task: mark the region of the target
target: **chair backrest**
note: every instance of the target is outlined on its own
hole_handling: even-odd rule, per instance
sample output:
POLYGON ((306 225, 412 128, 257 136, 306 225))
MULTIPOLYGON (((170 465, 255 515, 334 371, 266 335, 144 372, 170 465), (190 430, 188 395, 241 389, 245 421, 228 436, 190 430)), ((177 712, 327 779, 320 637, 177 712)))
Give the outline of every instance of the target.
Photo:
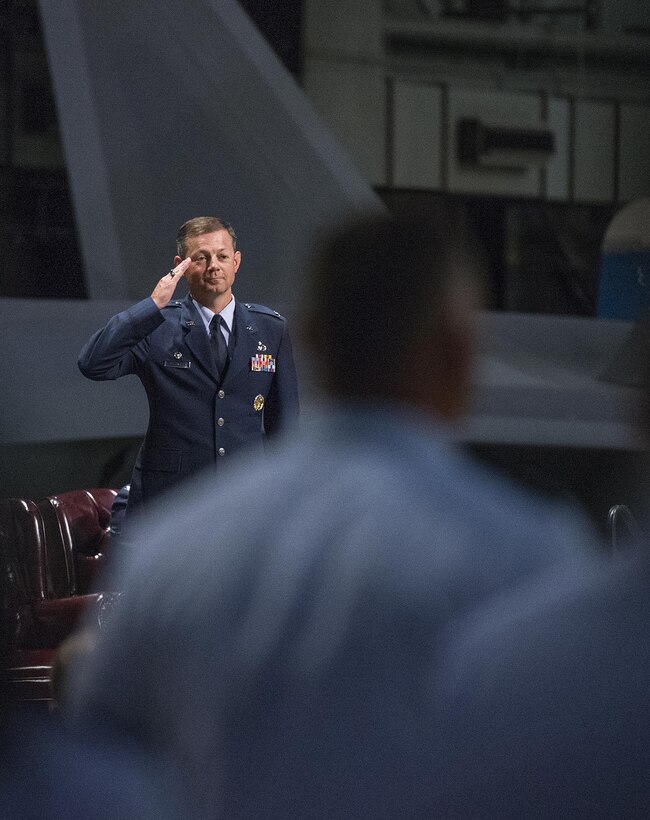
POLYGON ((111 508, 117 492, 113 489, 96 488, 71 491, 47 497, 37 503, 44 522, 48 559, 48 572, 62 584, 54 589, 55 596, 87 593, 92 587, 106 560, 111 508), (69 569, 69 585, 65 584, 62 563, 69 569))
POLYGON ((0 554, 2 562, 2 598, 8 595, 15 597, 21 587, 19 595, 27 601, 34 601, 50 597, 51 590, 47 574, 47 567, 45 535, 41 514, 36 504, 32 500, 12 498, 0 500, 0 554))
POLYGON ((617 552, 630 547, 642 547, 647 541, 637 521, 629 508, 623 504, 615 504, 609 509, 607 521, 609 531, 611 547, 613 552, 617 552))
POLYGON ((36 504, 32 500, 12 498, 0 500, 0 640, 5 648, 17 646, 29 640, 32 629, 32 603, 46 599, 52 593, 48 577, 44 528, 41 516, 36 504))

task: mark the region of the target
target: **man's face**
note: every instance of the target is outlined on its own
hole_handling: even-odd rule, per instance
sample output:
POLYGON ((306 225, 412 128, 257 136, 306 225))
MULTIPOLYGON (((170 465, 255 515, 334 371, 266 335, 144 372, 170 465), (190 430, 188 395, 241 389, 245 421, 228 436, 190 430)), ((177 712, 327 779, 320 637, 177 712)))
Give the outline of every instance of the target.
MULTIPOLYGON (((229 295, 241 260, 240 251, 234 251, 232 238, 226 229, 186 238, 186 254, 192 261, 185 273, 192 296, 202 303, 210 303, 216 298, 229 295)), ((182 261, 180 257, 175 257, 175 265, 182 261)))

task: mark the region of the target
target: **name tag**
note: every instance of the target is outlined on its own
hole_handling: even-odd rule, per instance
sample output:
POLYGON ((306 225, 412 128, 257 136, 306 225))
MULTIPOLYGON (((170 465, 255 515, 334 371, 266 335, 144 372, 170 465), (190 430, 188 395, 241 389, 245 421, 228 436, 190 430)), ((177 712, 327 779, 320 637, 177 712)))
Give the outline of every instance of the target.
POLYGON ((270 354, 257 354, 251 358, 251 371, 256 372, 267 372, 274 373, 276 369, 275 359, 270 354))
POLYGON ((178 368, 187 369, 191 367, 191 361, 169 361, 165 360, 163 363, 163 367, 178 368))

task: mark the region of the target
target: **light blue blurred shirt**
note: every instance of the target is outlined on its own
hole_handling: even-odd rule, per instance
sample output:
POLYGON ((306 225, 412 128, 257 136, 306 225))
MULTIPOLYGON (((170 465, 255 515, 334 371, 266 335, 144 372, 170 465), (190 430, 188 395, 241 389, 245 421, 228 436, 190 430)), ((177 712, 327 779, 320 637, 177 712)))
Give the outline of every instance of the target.
POLYGON ((532 497, 465 456, 444 431, 423 415, 399 408, 380 409, 362 404, 328 406, 314 423, 263 462, 242 460, 217 493, 209 477, 187 483, 166 496, 145 517, 110 586, 126 594, 89 670, 79 675, 78 710, 87 717, 102 715, 118 725, 138 727, 148 742, 164 744, 173 762, 179 765, 198 804, 218 816, 312 817, 415 816, 428 761, 430 696, 444 627, 496 592, 526 583, 555 564, 561 574, 574 571, 593 548, 593 535, 573 511, 532 497))

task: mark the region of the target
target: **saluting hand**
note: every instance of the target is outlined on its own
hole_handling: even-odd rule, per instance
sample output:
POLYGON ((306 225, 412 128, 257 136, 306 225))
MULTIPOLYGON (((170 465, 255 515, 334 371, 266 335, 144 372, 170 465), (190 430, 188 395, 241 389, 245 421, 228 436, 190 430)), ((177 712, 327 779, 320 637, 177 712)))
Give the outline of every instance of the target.
POLYGON ((180 280, 191 263, 191 259, 187 257, 160 279, 150 296, 158 308, 161 309, 169 303, 180 280))

